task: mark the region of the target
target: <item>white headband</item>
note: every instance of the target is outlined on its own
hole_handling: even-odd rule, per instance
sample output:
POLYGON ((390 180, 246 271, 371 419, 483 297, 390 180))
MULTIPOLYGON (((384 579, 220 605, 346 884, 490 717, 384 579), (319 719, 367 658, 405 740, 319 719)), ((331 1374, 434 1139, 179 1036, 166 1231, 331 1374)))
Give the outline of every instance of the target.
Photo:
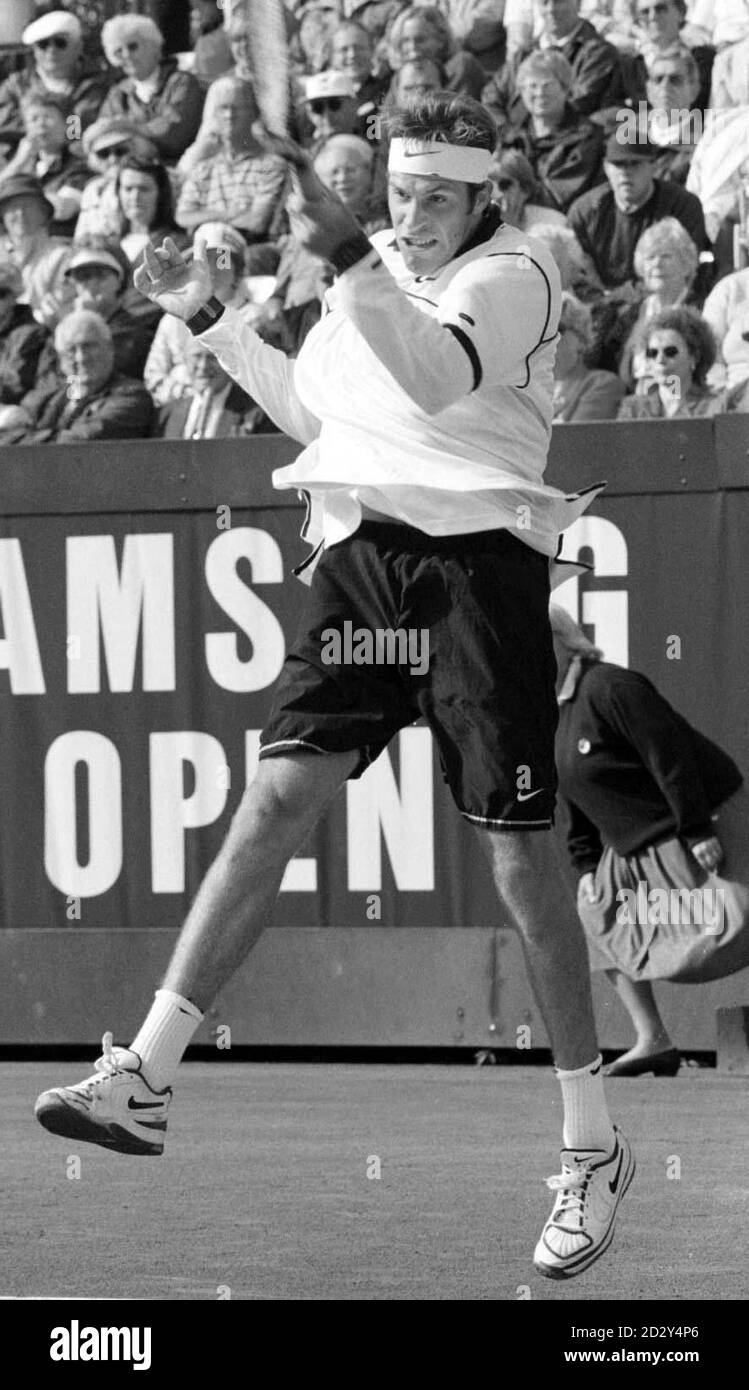
POLYGON ((409 139, 395 138, 390 143, 388 170, 393 173, 437 176, 450 180, 479 184, 487 180, 494 157, 490 151, 474 147, 454 145, 438 140, 409 139))

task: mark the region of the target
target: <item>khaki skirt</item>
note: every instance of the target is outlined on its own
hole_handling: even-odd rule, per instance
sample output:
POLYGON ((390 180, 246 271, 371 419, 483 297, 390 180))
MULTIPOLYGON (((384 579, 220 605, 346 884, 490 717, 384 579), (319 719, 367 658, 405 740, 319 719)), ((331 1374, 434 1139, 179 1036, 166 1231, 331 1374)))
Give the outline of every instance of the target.
POLYGON ((706 873, 676 836, 664 839, 633 854, 621 855, 606 847, 594 875, 600 901, 592 905, 578 892, 577 909, 586 934, 592 970, 617 969, 630 978, 646 980, 665 979, 688 983, 700 983, 729 975, 749 965, 749 792, 744 785, 713 814, 714 831, 725 853, 718 872, 706 873))

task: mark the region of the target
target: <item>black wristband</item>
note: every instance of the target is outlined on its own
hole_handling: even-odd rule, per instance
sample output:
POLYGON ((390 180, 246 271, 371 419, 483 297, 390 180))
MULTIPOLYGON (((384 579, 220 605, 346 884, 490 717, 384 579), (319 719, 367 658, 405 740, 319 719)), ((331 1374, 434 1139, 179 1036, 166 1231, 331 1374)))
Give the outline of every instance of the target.
POLYGON ((328 258, 334 269, 336 275, 340 275, 363 259, 373 249, 369 240, 364 232, 358 232, 337 246, 328 258))
POLYGON ((225 306, 213 295, 206 304, 201 306, 191 318, 185 321, 187 327, 193 335, 199 335, 215 324, 224 314, 225 306))

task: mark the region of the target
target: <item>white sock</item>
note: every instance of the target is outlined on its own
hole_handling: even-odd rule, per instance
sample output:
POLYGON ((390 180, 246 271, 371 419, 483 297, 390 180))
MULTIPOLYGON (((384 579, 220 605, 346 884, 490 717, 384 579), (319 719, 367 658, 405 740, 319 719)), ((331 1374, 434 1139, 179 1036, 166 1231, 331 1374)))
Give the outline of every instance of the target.
POLYGON ((203 1018, 203 1014, 194 1004, 170 990, 161 989, 156 991, 155 1000, 140 1030, 129 1048, 141 1057, 143 1075, 154 1091, 161 1091, 171 1084, 183 1054, 190 1040, 203 1018))
POLYGON ((603 1087, 602 1060, 600 1054, 594 1061, 578 1069, 569 1071, 557 1069, 556 1074, 561 1085, 564 1110, 563 1144, 566 1149, 578 1149, 582 1150, 601 1149, 608 1153, 613 1150, 615 1142, 613 1127, 608 1111, 603 1087))

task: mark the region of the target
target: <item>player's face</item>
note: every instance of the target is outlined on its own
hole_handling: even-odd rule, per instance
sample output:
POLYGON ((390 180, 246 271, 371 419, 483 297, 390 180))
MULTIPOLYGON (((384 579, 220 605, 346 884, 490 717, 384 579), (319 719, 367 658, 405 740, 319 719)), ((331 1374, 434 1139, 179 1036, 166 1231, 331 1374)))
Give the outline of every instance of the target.
MULTIPOLYGON (((427 175, 390 174, 388 192, 389 209, 398 246, 407 267, 414 274, 430 275, 449 261, 468 237, 479 219, 480 213, 470 205, 468 184, 427 175)), ((482 212, 486 200, 479 199, 479 207, 482 212)))

